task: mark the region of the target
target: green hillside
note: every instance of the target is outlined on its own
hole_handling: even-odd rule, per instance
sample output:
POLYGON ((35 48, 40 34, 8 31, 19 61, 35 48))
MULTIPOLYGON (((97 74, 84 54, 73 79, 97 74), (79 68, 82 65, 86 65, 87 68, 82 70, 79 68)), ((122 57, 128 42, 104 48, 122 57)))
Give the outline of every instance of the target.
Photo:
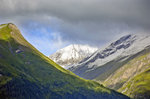
POLYGON ((149 99, 150 97, 149 91, 150 85, 149 87, 150 81, 150 80, 148 76, 150 76, 150 73, 148 72, 150 67, 150 48, 149 46, 143 50, 135 55, 137 57, 135 57, 129 61, 116 71, 106 79, 103 83, 106 86, 112 89, 117 90, 120 92, 125 94, 133 98, 138 99, 149 99))
POLYGON ((110 90, 97 83, 93 81, 85 80, 77 76, 71 72, 62 68, 47 57, 45 56, 37 50, 30 44, 24 39, 20 32, 14 24, 8 23, 10 24, 6 24, 0 25, 0 98, 3 99, 84 99, 127 99, 129 98, 125 96, 112 90, 110 90))
POLYGON ((131 97, 133 97, 137 99, 150 99, 150 69, 149 69, 144 72, 138 75, 137 75, 129 81, 120 89, 118 89, 127 95, 131 97))

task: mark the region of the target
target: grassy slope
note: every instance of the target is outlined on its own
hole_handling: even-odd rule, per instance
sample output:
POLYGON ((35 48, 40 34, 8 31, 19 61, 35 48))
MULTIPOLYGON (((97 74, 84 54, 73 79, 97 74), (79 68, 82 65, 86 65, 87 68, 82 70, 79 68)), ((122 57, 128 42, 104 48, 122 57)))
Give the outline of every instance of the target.
POLYGON ((97 83, 93 81, 85 80, 81 78, 80 78, 71 72, 69 71, 64 69, 58 65, 38 51, 24 39, 15 25, 11 24, 4 24, 0 26, 0 95, 3 99, 8 98, 29 99, 27 98, 37 99, 58 98, 56 99, 63 98, 79 98, 77 99, 83 98, 87 98, 91 99, 92 98, 96 99, 97 98, 110 99, 114 98, 115 99, 125 99, 129 97, 127 97, 118 93, 108 89, 97 83))
MULTIPOLYGON (((137 98, 138 94, 142 96, 141 91, 145 93, 149 92, 148 90, 144 88, 144 87, 146 87, 149 88, 149 86, 150 82, 149 82, 147 77, 149 77, 146 75, 150 75, 148 73, 145 75, 141 72, 147 71, 150 67, 150 47, 147 47, 147 48, 137 54, 136 57, 135 57, 128 62, 115 72, 110 76, 103 82, 105 86, 106 86, 113 89, 118 90, 118 91, 123 93, 131 97, 137 98), (141 80, 139 80, 139 83, 132 81, 133 79, 137 80, 139 74, 143 75, 139 77, 143 77, 143 81, 141 80), (146 83, 147 83, 147 85, 145 84, 143 87, 142 83, 146 83), (132 87, 133 86, 135 87, 132 87), (140 86, 142 87, 139 87, 140 86)), ((146 98, 148 96, 147 94, 146 98)), ((141 99, 143 99, 142 97, 141 99)))
POLYGON ((122 91, 124 91, 122 92, 129 96, 133 97, 137 99, 150 99, 150 69, 149 69, 144 72, 138 75, 137 75, 129 81, 120 89, 118 90, 122 91))

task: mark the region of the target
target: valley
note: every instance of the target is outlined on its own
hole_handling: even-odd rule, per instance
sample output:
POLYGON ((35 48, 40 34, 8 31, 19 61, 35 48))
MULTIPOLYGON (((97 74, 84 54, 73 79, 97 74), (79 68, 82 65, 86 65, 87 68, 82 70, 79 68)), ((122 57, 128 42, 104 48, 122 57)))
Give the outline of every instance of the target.
POLYGON ((0 99, 150 99, 150 10, 150 0, 0 0, 0 99))
POLYGON ((144 99, 149 99, 150 94, 148 94, 149 90, 149 86, 147 85, 149 81, 147 77, 150 74, 145 71, 149 71, 150 67, 150 35, 146 34, 142 35, 138 34, 136 35, 128 35, 124 36, 117 40, 113 42, 105 48, 99 49, 92 54, 91 56, 87 56, 86 58, 75 64, 67 70, 70 70, 79 76, 84 78, 87 79, 93 80, 98 82, 109 88, 113 89, 126 95, 132 98, 141 99, 146 98, 144 99), (135 82, 139 81, 139 83, 135 82))

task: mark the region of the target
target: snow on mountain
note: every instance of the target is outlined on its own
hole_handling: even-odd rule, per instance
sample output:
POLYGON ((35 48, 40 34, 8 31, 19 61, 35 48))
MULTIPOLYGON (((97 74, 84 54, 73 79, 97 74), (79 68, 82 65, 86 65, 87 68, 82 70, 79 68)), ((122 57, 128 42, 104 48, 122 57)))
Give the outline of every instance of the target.
MULTIPOLYGON (((83 74, 85 75, 85 73, 90 73, 91 70, 91 72, 99 67, 100 67, 108 63, 113 60, 117 59, 121 58, 120 59, 125 57, 127 58, 139 52, 145 48, 146 47, 150 45, 150 35, 146 34, 134 34, 130 35, 127 35, 122 37, 116 41, 110 44, 106 47, 98 50, 92 55, 91 56, 86 58, 81 62, 76 65, 75 65, 68 69, 70 70, 79 75, 79 76, 83 74), (83 69, 84 67, 84 71, 83 69)), ((82 77, 84 77, 83 75, 82 77)))
POLYGON ((57 51, 57 52, 51 55, 50 56, 51 59, 63 67, 67 69, 68 68, 72 66, 72 65, 77 63, 79 62, 86 57, 87 57, 97 50, 99 48, 89 46, 87 45, 83 45, 73 44, 71 45, 70 45, 57 51))

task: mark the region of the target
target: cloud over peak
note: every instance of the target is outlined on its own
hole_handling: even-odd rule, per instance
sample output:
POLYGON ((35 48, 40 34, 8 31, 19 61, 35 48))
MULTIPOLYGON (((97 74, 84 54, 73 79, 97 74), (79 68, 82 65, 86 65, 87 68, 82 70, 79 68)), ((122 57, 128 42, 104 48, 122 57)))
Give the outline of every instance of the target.
POLYGON ((48 32, 56 32, 60 33, 62 40, 67 41, 73 42, 78 41, 89 42, 95 44, 102 44, 116 38, 117 37, 125 33, 134 33, 144 31, 149 31, 150 27, 150 11, 149 13, 150 5, 150 0, 1 0, 0 7, 0 21, 12 21, 19 25, 20 26, 24 26, 25 29, 31 29, 34 27, 28 25, 32 22, 32 23, 41 24, 38 26, 43 26, 48 27, 52 30, 48 32))

